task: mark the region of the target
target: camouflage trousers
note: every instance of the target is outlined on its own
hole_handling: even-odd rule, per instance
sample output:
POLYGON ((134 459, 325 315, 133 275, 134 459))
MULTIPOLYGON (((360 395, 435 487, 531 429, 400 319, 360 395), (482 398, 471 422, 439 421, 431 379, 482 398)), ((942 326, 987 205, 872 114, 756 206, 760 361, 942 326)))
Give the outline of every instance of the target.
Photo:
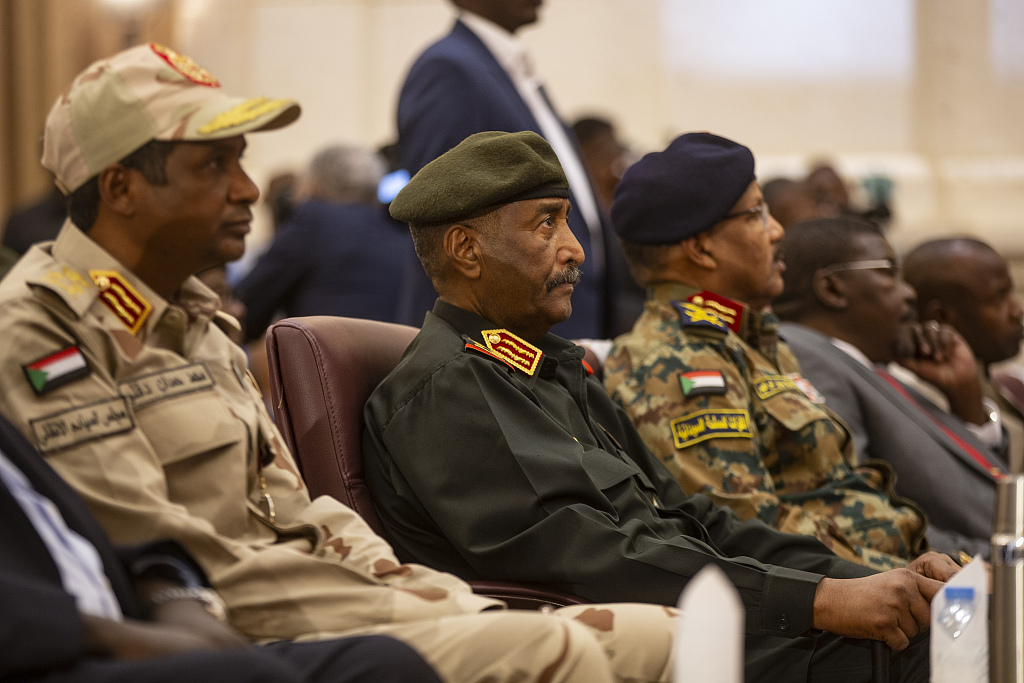
POLYGON ((557 683, 668 682, 676 610, 656 605, 621 603, 570 606, 544 613, 519 610, 502 610, 384 625, 332 634, 317 634, 316 639, 371 634, 390 635, 414 647, 436 670, 447 683, 484 683, 542 681, 557 683))

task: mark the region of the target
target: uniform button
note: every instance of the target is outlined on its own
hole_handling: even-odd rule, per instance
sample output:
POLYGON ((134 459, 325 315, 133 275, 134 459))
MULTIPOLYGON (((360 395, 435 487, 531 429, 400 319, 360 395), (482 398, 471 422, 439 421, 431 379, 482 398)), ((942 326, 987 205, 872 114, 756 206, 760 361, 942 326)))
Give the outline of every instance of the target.
POLYGON ((784 613, 778 620, 778 626, 779 630, 784 631, 788 629, 789 625, 788 621, 784 613))
POLYGON ((652 499, 653 506, 657 509, 661 507, 656 497, 652 495, 651 499, 652 499))

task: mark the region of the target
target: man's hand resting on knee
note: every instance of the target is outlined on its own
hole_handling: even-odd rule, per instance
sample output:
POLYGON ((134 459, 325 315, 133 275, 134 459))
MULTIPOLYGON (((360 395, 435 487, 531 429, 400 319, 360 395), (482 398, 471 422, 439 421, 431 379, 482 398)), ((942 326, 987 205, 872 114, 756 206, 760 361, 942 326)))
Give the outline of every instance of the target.
MULTIPOLYGON (((942 586, 944 582, 927 577, 922 566, 911 569, 897 569, 858 579, 823 579, 818 585, 814 603, 814 627, 820 629, 850 637, 885 641, 893 650, 901 650, 907 647, 911 638, 928 628, 930 621, 930 601, 942 586)), ((928 571, 936 570, 936 564, 927 562, 928 571)))

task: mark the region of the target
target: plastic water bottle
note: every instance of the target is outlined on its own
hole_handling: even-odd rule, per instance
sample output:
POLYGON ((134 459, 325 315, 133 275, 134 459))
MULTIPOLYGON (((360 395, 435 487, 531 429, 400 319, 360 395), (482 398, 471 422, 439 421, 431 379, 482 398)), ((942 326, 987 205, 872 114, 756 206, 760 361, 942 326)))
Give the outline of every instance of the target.
POLYGON ((974 616, 974 589, 970 587, 946 587, 944 591, 945 605, 938 618, 939 623, 953 639, 959 638, 972 620, 974 616))
POLYGON ((987 611, 987 578, 984 562, 972 561, 942 589, 938 592, 932 602, 932 632, 930 637, 931 683, 988 683, 989 677, 987 611))

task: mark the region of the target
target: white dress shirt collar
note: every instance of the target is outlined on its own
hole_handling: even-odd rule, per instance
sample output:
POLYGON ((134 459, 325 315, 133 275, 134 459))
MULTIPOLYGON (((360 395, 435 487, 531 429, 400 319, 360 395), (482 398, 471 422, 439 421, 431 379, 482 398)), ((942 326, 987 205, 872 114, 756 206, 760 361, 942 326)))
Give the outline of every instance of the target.
POLYGON ((837 348, 843 351, 866 367, 873 370, 874 365, 870 360, 860 349, 845 341, 833 337, 829 337, 830 342, 837 348))
POLYGON ((499 25, 472 12, 461 10, 458 18, 480 39, 502 67, 512 78, 515 83, 533 75, 530 61, 525 47, 519 39, 499 25))

